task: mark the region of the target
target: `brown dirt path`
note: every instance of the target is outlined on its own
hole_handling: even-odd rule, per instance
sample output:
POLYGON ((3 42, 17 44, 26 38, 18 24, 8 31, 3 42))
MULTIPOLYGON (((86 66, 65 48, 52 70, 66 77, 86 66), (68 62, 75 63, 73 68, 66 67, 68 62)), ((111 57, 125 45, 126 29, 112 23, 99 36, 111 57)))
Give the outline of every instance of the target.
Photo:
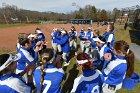
MULTIPOLYGON (((14 51, 16 47, 15 46, 17 41, 18 33, 34 33, 34 32, 36 28, 36 27, 40 27, 42 31, 45 35, 46 39, 46 41, 50 41, 51 40, 50 35, 51 32, 54 27, 59 28, 64 28, 68 31, 70 30, 71 24, 42 24, 44 25, 39 24, 37 25, 22 26, 14 27, 4 28, 0 28, 0 50, 12 50, 14 51)), ((77 31, 80 31, 80 28, 83 26, 79 25, 73 25, 76 27, 77 31)), ((51 47, 51 42, 46 46, 51 47)), ((84 26, 87 31, 87 29, 88 25, 87 25, 85 26, 84 26)), ((93 27, 93 28, 97 28, 94 24, 93 27)))

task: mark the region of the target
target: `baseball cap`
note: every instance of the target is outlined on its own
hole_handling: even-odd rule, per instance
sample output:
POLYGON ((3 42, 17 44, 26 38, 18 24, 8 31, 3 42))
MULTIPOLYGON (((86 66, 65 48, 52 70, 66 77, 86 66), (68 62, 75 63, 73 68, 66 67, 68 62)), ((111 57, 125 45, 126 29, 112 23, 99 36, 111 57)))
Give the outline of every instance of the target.
POLYGON ((40 31, 42 30, 36 30, 36 31, 38 34, 43 32, 40 31))
POLYGON ((66 31, 62 30, 61 33, 66 34, 66 31))
POLYGON ((84 28, 82 28, 81 31, 84 31, 84 28))
POLYGON ((97 41, 104 44, 106 41, 104 37, 100 36, 92 39, 95 41, 97 41))
POLYGON ((35 37, 35 35, 31 34, 28 36, 28 38, 35 37))
MULTIPOLYGON (((17 53, 19 54, 9 54, 8 53, 9 57, 5 63, 1 66, 0 67, 0 71, 4 70, 5 68, 9 66, 12 62, 18 61, 21 57, 21 54, 17 53)), ((3 55, 4 55, 4 54, 3 53, 3 55)))
POLYGON ((88 30, 91 30, 91 27, 88 27, 88 30))

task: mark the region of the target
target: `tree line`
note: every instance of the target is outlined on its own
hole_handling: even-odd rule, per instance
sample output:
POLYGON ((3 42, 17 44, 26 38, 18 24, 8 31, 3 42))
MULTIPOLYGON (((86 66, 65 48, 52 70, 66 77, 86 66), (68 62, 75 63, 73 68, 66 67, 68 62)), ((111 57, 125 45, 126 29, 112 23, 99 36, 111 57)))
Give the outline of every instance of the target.
POLYGON ((68 13, 63 13, 49 12, 51 11, 47 12, 43 12, 33 11, 29 10, 21 9, 14 5, 6 5, 5 7, 1 7, 0 10, 0 24, 4 24, 8 23, 6 24, 17 23, 38 23, 42 21, 62 21, 69 22, 70 19, 76 19, 74 18, 81 19, 83 18, 88 19, 86 18, 91 19, 96 22, 99 21, 105 21, 103 20, 110 21, 115 21, 115 19, 121 15, 121 10, 119 10, 116 8, 113 9, 113 11, 111 11, 103 9, 98 9, 94 6, 90 5, 87 5, 83 8, 79 8, 79 10, 68 13))

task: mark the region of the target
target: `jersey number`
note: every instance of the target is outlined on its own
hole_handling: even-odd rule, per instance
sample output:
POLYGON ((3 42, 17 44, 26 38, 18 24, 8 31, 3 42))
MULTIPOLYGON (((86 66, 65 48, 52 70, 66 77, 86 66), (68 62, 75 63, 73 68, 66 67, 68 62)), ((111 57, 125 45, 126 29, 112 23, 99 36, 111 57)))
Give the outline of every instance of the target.
POLYGON ((92 93, 100 93, 99 90, 99 86, 97 85, 94 87, 93 88, 91 92, 92 93))
POLYGON ((43 93, 47 93, 47 92, 51 85, 51 81, 49 80, 44 80, 43 85, 46 85, 45 90, 44 88, 43 93))

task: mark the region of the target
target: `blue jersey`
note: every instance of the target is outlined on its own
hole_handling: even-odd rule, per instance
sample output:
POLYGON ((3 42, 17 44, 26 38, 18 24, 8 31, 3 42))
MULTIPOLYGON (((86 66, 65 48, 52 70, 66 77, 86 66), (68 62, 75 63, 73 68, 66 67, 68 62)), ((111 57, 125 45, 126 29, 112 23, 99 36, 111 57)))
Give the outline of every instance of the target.
MULTIPOLYGON (((41 93, 61 93, 61 83, 63 79, 64 75, 64 72, 62 68, 58 68, 60 69, 53 67, 55 66, 51 64, 44 67, 45 68, 44 71, 44 77, 43 86, 43 90, 42 88, 43 92, 41 93)), ((38 69, 37 67, 34 73, 34 78, 37 91, 37 93, 39 93, 40 89, 40 84, 41 76, 40 71, 41 73, 40 68, 39 66, 38 69)))
POLYGON ((82 38, 86 36, 86 33, 84 31, 80 31, 82 32, 79 32, 79 36, 78 36, 81 41, 84 41, 86 39, 82 38))
POLYGON ((52 32, 51 35, 53 43, 56 43, 54 39, 57 38, 57 39, 61 38, 61 36, 60 32, 56 31, 54 32, 52 32))
POLYGON ((104 54, 109 53, 113 53, 111 49, 105 44, 104 44, 100 47, 99 48, 100 59, 102 59, 104 55, 104 54))
POLYGON ((98 70, 85 70, 83 73, 83 75, 81 75, 77 78, 74 80, 74 83, 73 88, 71 92, 72 93, 101 93, 102 89, 102 85, 104 80, 104 78, 100 71, 98 70))
POLYGON ((68 35, 64 35, 62 38, 62 35, 60 39, 55 38, 55 40, 54 40, 57 44, 61 45, 62 49, 62 52, 67 53, 71 52, 70 51, 69 38, 69 36, 68 35))
POLYGON ((38 39, 39 41, 43 40, 47 40, 46 39, 43 33, 39 33, 38 35, 38 39))
POLYGON ((121 84, 125 76, 127 69, 127 65, 126 60, 124 56, 117 56, 117 58, 115 60, 111 61, 110 62, 106 67, 104 70, 104 72, 103 72, 106 78, 104 82, 107 84, 114 85, 116 85, 121 84))
POLYGON ((103 34, 103 37, 105 37, 106 41, 110 43, 110 46, 108 47, 113 48, 115 40, 114 34, 111 32, 105 32, 107 33, 103 34))
POLYGON ((31 93, 31 87, 24 82, 20 76, 13 73, 9 73, 11 74, 7 74, 4 76, 0 76, 0 93, 31 93))
POLYGON ((69 34, 68 32, 70 40, 72 40, 75 39, 73 40, 77 39, 77 32, 75 31, 69 31, 69 34))
POLYGON ((103 70, 108 63, 110 61, 104 60, 104 55, 107 53, 111 53, 112 57, 113 58, 114 58, 114 54, 110 48, 105 44, 104 44, 100 47, 98 47, 100 56, 100 62, 98 62, 98 65, 103 64, 101 69, 103 70))
POLYGON ((93 38, 93 32, 89 31, 87 33, 86 31, 86 36, 88 40, 92 38, 93 38))
POLYGON ((25 70, 27 64, 34 63, 38 60, 38 53, 36 52, 31 52, 31 50, 27 50, 26 48, 22 47, 21 47, 19 52, 17 53, 21 55, 21 57, 18 61, 17 66, 17 70, 25 70), (33 54, 34 53, 36 54, 33 54))

